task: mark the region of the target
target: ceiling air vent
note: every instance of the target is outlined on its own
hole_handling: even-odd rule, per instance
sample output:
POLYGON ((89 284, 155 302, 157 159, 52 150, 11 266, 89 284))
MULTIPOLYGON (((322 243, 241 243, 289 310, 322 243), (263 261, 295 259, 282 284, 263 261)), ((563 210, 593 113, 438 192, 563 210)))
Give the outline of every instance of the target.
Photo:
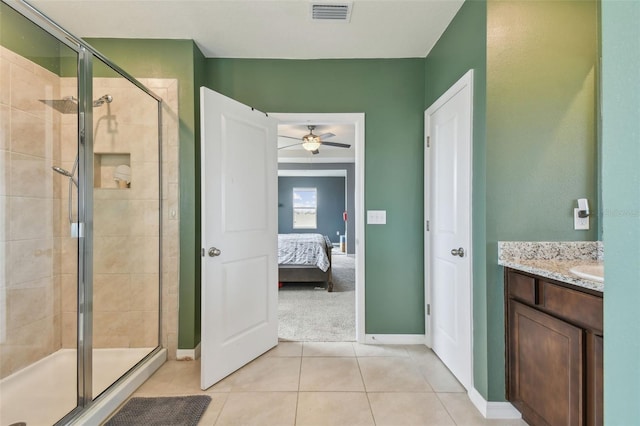
POLYGON ((311 14, 313 20, 325 20, 349 22, 351 15, 352 3, 311 3, 311 14))

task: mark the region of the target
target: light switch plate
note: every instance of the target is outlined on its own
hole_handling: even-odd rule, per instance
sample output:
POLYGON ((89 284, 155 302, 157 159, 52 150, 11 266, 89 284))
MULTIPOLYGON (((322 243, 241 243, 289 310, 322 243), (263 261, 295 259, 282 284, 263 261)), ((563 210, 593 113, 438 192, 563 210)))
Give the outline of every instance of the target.
POLYGON ((367 224, 386 224, 386 210, 368 210, 367 213, 367 224))

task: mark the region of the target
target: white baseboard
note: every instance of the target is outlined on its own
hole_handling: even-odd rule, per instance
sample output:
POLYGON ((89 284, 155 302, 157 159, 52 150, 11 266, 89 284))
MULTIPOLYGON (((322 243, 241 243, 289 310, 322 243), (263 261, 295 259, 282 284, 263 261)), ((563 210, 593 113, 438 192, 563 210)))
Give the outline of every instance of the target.
POLYGON ((389 344, 391 345, 396 344, 425 344, 425 335, 421 334, 365 334, 365 344, 389 344))
POLYGON ((196 360, 200 358, 201 347, 199 342, 198 345, 193 349, 177 349, 176 354, 176 359, 181 361, 196 360))
POLYGON ((472 402, 484 417, 488 419, 521 419, 521 414, 510 402, 492 402, 486 401, 480 393, 474 388, 468 391, 468 395, 472 402))

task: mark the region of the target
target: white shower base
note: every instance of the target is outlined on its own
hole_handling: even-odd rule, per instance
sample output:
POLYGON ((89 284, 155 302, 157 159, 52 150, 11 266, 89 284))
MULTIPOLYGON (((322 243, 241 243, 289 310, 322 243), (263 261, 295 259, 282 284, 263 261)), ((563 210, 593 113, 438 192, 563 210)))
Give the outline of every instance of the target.
MULTIPOLYGON (((51 425, 63 417, 76 407, 77 399, 77 366, 75 349, 62 349, 50 355, 0 381, 0 425, 4 426, 23 421, 29 426, 51 425)), ((96 397, 155 348, 120 348, 116 349, 93 349, 93 396, 96 397)))

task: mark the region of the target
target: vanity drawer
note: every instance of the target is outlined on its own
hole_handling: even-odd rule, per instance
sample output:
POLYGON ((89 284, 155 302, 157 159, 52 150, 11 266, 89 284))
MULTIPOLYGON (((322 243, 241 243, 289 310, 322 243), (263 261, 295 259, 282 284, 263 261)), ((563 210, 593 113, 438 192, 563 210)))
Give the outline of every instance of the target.
POLYGON ((508 296, 514 298, 533 304, 536 302, 535 282, 535 278, 531 277, 509 270, 507 279, 508 287, 508 296))
POLYGON ((584 326, 594 331, 602 332, 603 328, 603 300, 602 298, 560 286, 555 284, 540 280, 540 304, 546 311, 559 316, 567 320, 584 326))

